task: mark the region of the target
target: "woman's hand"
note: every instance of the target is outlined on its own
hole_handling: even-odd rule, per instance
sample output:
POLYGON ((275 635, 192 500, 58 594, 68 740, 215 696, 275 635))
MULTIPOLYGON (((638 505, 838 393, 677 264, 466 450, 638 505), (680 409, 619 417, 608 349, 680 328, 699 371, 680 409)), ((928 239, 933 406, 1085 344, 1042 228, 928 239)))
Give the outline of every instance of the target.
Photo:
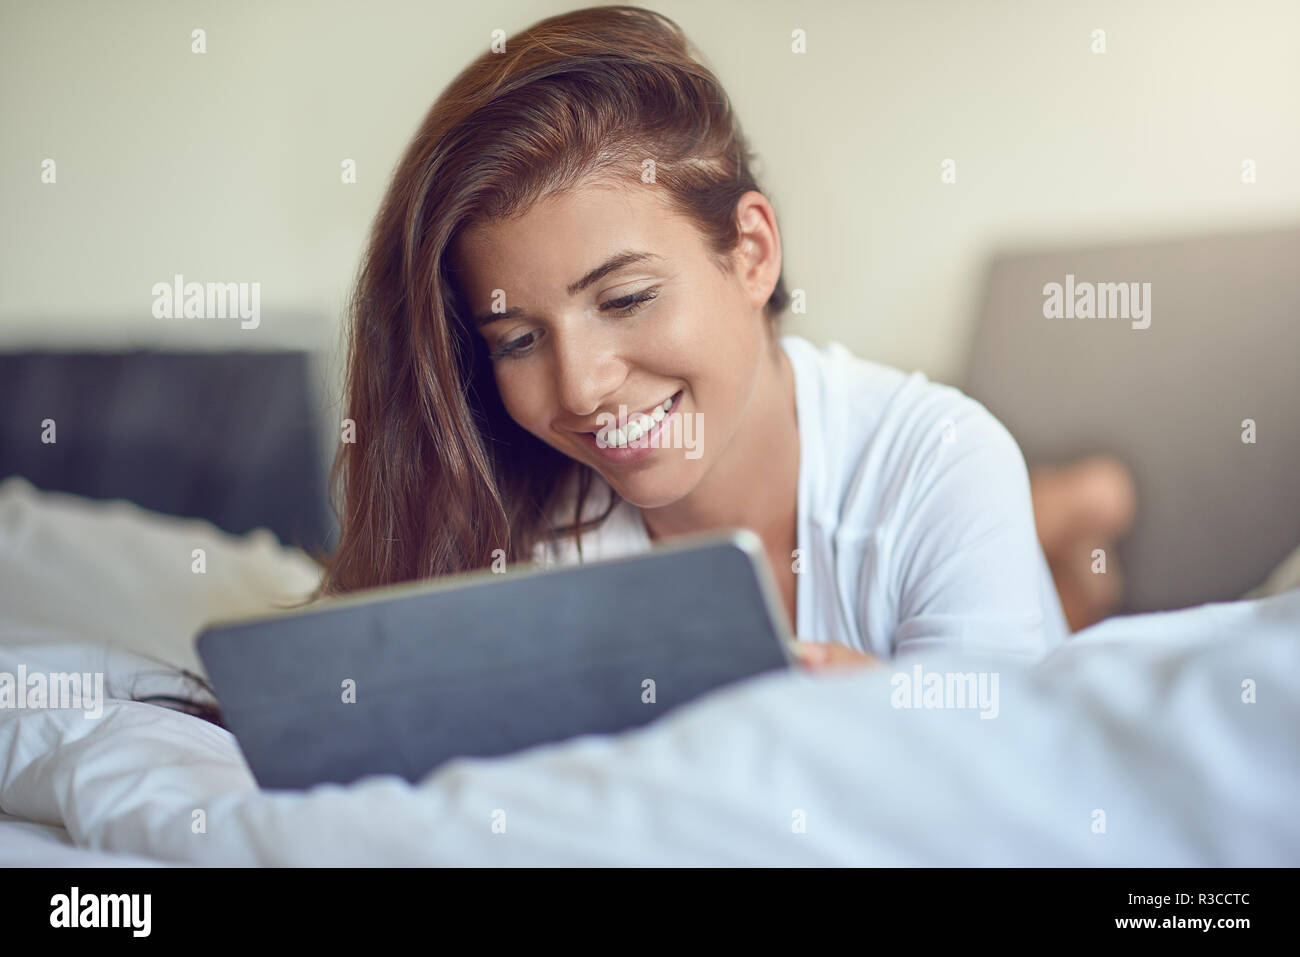
POLYGON ((873 655, 865 654, 843 645, 836 643, 815 642, 799 639, 794 640, 794 650, 802 666, 811 671, 820 672, 879 665, 881 661, 873 655))

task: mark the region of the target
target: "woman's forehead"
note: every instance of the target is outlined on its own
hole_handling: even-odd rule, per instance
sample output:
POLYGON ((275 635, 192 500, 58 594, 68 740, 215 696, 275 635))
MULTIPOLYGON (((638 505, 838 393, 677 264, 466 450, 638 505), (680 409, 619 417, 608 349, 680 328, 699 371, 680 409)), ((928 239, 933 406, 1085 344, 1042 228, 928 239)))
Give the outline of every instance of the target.
POLYGON ((469 284, 492 287, 493 275, 513 282, 544 281, 565 286, 616 251, 628 249, 644 250, 666 256, 681 249, 681 230, 688 225, 664 205, 658 190, 589 186, 541 199, 519 216, 506 220, 493 220, 469 225, 457 236, 453 258, 469 284))
POLYGON ((661 188, 653 186, 634 186, 596 181, 572 189, 550 194, 533 202, 521 213, 509 218, 498 218, 473 222, 461 231, 460 236, 467 250, 493 251, 539 237, 561 238, 566 227, 580 233, 611 224, 632 221, 648 226, 662 223, 668 208, 661 188))

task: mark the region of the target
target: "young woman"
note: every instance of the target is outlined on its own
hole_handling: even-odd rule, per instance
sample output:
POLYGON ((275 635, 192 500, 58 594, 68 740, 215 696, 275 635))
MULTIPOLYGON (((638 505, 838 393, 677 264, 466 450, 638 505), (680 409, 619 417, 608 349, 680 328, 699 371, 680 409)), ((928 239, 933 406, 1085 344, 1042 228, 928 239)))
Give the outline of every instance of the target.
POLYGON ((341 543, 328 560, 321 595, 520 562, 579 561, 641 549, 680 534, 740 526, 762 536, 789 618, 811 660, 864 661, 939 644, 1038 655, 1067 633, 1036 535, 1025 463, 1013 438, 982 406, 949 388, 777 330, 787 299, 776 215, 751 173, 751 153, 718 79, 694 57, 678 26, 661 15, 635 7, 601 7, 548 18, 471 63, 435 102, 401 161, 375 224, 353 304, 344 416, 355 422, 355 441, 343 443, 334 467, 341 494, 341 543))

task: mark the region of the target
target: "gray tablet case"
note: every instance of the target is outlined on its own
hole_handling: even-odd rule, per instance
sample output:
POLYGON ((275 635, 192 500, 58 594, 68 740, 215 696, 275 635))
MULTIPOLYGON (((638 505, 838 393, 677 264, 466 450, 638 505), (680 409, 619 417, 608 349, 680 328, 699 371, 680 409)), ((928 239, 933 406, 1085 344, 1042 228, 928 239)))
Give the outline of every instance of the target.
POLYGON ((478 573, 363 592, 263 619, 210 626, 197 637, 197 648, 231 728, 259 785, 269 789, 305 788, 323 782, 348 783, 371 774, 397 774, 414 783, 447 760, 460 756, 498 756, 584 734, 612 733, 640 726, 716 688, 790 665, 789 629, 759 537, 748 530, 677 539, 636 555, 560 568, 478 573))

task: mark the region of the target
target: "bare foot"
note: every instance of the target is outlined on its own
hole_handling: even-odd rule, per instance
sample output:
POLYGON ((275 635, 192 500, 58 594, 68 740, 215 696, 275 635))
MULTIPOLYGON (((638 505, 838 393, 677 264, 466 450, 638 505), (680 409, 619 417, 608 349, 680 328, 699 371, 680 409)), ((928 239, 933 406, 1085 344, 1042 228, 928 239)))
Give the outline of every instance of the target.
POLYGON ((1136 489, 1129 470, 1114 456, 1096 455, 1062 466, 1039 466, 1030 471, 1031 492, 1038 533, 1046 553, 1057 551, 1087 535, 1116 541, 1132 524, 1136 511, 1136 489))
POLYGON ((1068 624, 1073 632, 1103 619, 1119 602, 1122 595, 1122 577, 1116 564, 1113 546, 1131 526, 1136 512, 1136 489, 1127 468, 1113 456, 1097 455, 1063 466, 1040 466, 1030 471, 1031 491, 1039 538, 1050 567, 1068 624), (1105 572, 1094 572, 1093 550, 1105 550, 1105 572))

